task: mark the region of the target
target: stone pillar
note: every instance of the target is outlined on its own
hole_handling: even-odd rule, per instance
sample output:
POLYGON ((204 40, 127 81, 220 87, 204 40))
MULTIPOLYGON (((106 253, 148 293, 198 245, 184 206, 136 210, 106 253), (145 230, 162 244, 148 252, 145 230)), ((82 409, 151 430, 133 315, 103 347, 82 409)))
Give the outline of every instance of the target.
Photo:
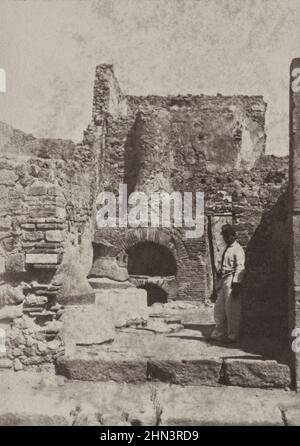
POLYGON ((121 92, 117 79, 114 75, 113 66, 108 64, 104 64, 96 66, 96 76, 94 86, 93 109, 93 120, 94 124, 102 124, 102 118, 105 113, 116 117, 121 116, 126 116, 127 112, 127 104, 125 96, 121 92))
MULTIPOLYGON (((289 288, 289 332, 291 336, 300 336, 300 57, 292 61, 290 69, 290 162, 289 189, 290 211, 291 235, 290 243, 289 288)), ((300 343, 295 341, 291 343, 292 365, 292 377, 296 387, 300 388, 300 348, 300 343)))
POLYGON ((171 177, 171 167, 173 163, 173 153, 171 145, 171 116, 168 110, 162 108, 154 110, 139 112, 136 119, 136 129, 137 159, 139 168, 136 179, 135 190, 150 193, 164 191, 170 193, 172 192, 171 177))

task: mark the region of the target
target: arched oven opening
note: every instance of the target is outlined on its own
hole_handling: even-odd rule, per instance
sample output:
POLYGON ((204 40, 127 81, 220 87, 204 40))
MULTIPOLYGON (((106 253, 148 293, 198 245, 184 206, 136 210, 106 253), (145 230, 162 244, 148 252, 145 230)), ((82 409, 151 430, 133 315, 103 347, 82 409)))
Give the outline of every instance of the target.
POLYGON ((165 303, 168 301, 168 288, 171 289, 170 284, 175 281, 176 274, 177 272, 176 261, 171 251, 166 247, 155 242, 143 241, 136 244, 128 249, 127 253, 128 255, 128 272, 131 282, 135 284, 137 287, 145 289, 147 292, 147 301, 149 306, 156 302, 165 303))
POLYGON ((145 241, 147 242, 140 242, 128 249, 128 272, 130 276, 151 276, 149 277, 157 276, 161 277, 176 276, 176 262, 173 255, 169 249, 157 243, 145 241))

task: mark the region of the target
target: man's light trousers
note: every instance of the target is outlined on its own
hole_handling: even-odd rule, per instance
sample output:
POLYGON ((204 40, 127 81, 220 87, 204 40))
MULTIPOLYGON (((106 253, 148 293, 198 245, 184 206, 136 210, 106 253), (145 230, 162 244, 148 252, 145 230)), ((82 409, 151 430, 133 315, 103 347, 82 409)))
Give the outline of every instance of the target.
POLYGON ((221 279, 221 286, 218 292, 217 298, 214 309, 214 314, 216 326, 212 334, 213 339, 226 337, 234 341, 238 339, 240 331, 241 319, 241 296, 232 297, 232 275, 231 275, 221 279))

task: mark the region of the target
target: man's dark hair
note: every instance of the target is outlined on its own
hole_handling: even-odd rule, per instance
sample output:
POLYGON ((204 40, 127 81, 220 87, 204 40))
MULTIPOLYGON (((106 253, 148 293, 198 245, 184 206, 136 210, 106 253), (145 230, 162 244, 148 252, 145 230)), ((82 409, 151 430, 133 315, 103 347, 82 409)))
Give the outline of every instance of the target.
POLYGON ((228 224, 227 224, 222 226, 221 234, 224 235, 229 235, 236 236, 236 231, 235 229, 232 225, 228 224))

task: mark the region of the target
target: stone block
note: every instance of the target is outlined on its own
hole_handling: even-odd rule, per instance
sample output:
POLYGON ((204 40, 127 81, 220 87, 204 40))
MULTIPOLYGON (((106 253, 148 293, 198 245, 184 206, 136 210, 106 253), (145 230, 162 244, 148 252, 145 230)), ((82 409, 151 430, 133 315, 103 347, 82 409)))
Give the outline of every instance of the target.
POLYGON ((79 294, 69 294, 61 296, 60 294, 59 298, 59 303, 63 305, 77 305, 94 304, 95 302, 95 294, 92 290, 92 292, 79 294))
POLYGON ((1 169, 0 182, 1 185, 12 186, 14 186, 15 185, 18 178, 18 177, 13 170, 1 169))
POLYGON ((29 212, 29 216, 30 218, 39 217, 46 217, 44 218, 56 216, 56 212, 57 210, 56 206, 46 205, 33 205, 35 206, 30 206, 29 212))
POLYGON ((63 235, 62 231, 58 230, 49 230, 47 231, 46 232, 46 240, 50 242, 62 242, 63 240, 63 235))
POLYGON ((28 187, 27 191, 28 195, 35 196, 47 195, 47 184, 44 183, 39 181, 37 181, 28 187))
POLYGON ((147 375, 149 379, 181 385, 206 385, 217 386, 219 385, 222 362, 221 360, 212 358, 213 359, 197 359, 175 360, 156 360, 152 359, 148 360, 147 375))
POLYGON ((48 300, 49 299, 45 296, 41 295, 30 294, 26 297, 25 301, 27 305, 33 306, 42 306, 46 304, 48 300))
POLYGON ((288 366, 284 364, 280 364, 274 360, 239 359, 233 359, 224 359, 224 379, 226 384, 245 387, 256 387, 267 388, 271 387, 284 388, 290 385, 290 370, 288 366))
POLYGON ((61 219, 64 220, 66 219, 66 209, 63 207, 57 207, 56 210, 56 214, 55 212, 56 217, 61 219))
POLYGON ((66 308, 62 317, 63 323, 63 337, 66 348, 66 353, 73 352, 77 344, 83 345, 100 344, 113 341, 115 334, 113 319, 110 312, 93 304, 91 305, 74 305, 66 307, 66 308))
POLYGON ((50 222, 48 223, 37 223, 37 229, 50 230, 59 229, 63 229, 64 227, 65 226, 61 223, 50 222))
POLYGON ((23 189, 20 185, 16 185, 14 188, 10 188, 9 191, 8 196, 9 200, 24 200, 25 196, 23 189))
POLYGON ((92 288, 96 290, 96 289, 107 290, 112 289, 117 290, 115 289, 120 289, 135 288, 133 284, 129 281, 119 282, 116 281, 108 278, 103 278, 93 277, 88 279, 88 281, 92 288))
POLYGON ((23 370, 23 365, 21 361, 17 358, 14 361, 14 370, 17 371, 23 370))
MULTIPOLYGON (((14 251, 18 248, 18 242, 19 242, 17 237, 11 236, 8 233, 7 235, 2 241, 3 246, 6 252, 9 253, 13 252, 14 251)), ((1 235, 4 233, 0 233, 1 235)))
POLYGON ((95 304, 100 308, 104 308, 108 310, 112 316, 115 323, 119 325, 129 319, 140 318, 147 319, 149 314, 149 308, 147 305, 147 294, 146 290, 133 287, 121 289, 120 288, 102 289, 95 289, 95 304))
POLYGON ((5 216, 7 217, 0 217, 0 231, 6 231, 10 229, 11 227, 11 217, 9 216, 5 216))
POLYGON ((27 253, 26 256, 26 264, 38 264, 53 265, 58 263, 58 254, 54 253, 55 254, 45 253, 27 253))
POLYGON ((48 195, 55 196, 63 197, 63 193, 60 187, 56 185, 50 185, 47 190, 48 195))
POLYGON ((5 268, 6 272, 23 272, 25 271, 25 267, 24 254, 20 253, 14 253, 16 254, 11 254, 7 257, 5 265, 5 268))
POLYGON ((32 356, 23 360, 23 364, 27 366, 36 365, 38 365, 44 362, 44 358, 39 356, 32 356))
POLYGON ((126 267, 122 266, 118 263, 117 259, 113 257, 98 257, 94 262, 90 274, 91 276, 102 277, 122 282, 123 281, 127 281, 129 278, 128 272, 126 267))
POLYGON ((0 308, 0 320, 4 320, 9 319, 13 320, 14 319, 22 316, 23 312, 23 304, 18 304, 20 305, 5 305, 4 307, 0 308))
POLYGON ((33 241, 42 240, 44 237, 44 233, 40 231, 33 231, 29 232, 24 232, 23 235, 23 240, 26 241, 33 241))
POLYGON ((135 383, 146 382, 146 377, 147 365, 146 360, 118 360, 118 361, 98 359, 69 358, 65 356, 63 356, 57 359, 57 372, 67 377, 66 378, 87 381, 113 381, 121 383, 135 383))
POLYGON ((277 405, 282 395, 272 400, 268 395, 274 392, 258 390, 260 393, 253 389, 248 389, 226 386, 215 387, 201 386, 191 386, 187 387, 173 386, 160 386, 157 392, 157 404, 162 410, 160 421, 160 426, 284 426, 281 413, 277 405))
POLYGON ((12 368, 13 364, 13 361, 8 358, 0 358, 0 369, 8 369, 12 368))
POLYGON ((23 229, 30 230, 34 230, 35 228, 35 224, 31 223, 23 223, 22 225, 21 223, 21 228, 23 229))

